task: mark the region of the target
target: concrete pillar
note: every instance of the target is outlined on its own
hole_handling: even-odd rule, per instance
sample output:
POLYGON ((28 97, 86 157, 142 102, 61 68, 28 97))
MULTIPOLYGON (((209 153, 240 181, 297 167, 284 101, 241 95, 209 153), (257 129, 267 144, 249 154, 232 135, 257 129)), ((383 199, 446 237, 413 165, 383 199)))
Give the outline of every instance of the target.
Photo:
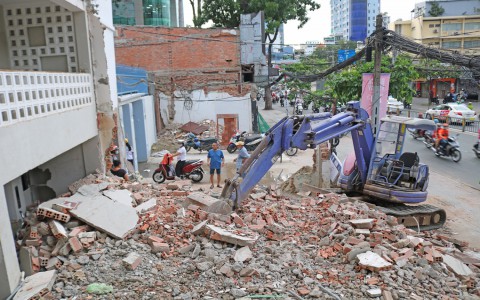
POLYGON ((143 0, 135 0, 134 5, 135 13, 135 17, 136 25, 145 25, 144 22, 143 0))
POLYGON ((15 248, 13 234, 11 228, 6 199, 3 184, 0 188, 0 299, 6 299, 17 286, 19 283, 21 275, 15 248))

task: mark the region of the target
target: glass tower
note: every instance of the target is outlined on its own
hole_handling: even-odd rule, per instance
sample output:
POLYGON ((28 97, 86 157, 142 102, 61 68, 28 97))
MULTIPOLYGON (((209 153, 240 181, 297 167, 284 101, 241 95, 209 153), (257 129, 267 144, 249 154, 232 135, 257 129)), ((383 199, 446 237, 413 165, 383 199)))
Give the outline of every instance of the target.
MULTIPOLYGON (((114 0, 112 7, 113 11, 113 18, 114 24, 125 25, 140 25, 161 26, 172 27, 179 26, 177 23, 177 16, 174 12, 177 10, 176 1, 172 0, 114 0)), ((178 1, 178 5, 181 5, 182 1, 178 1)), ((183 15, 178 17, 183 19, 183 15)), ((183 14, 183 11, 178 13, 183 14)))

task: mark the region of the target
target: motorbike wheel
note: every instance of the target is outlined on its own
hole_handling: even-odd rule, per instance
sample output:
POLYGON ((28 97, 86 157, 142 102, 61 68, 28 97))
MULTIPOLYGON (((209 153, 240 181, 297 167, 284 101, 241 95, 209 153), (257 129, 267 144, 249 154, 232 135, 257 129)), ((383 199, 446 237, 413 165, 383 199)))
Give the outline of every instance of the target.
POLYGON ((290 148, 286 150, 286 154, 289 156, 293 156, 298 152, 298 148, 290 147, 290 148))
POLYGON ((236 152, 237 149, 235 144, 229 144, 227 148, 227 151, 232 154, 232 153, 236 152))
POLYGON ((191 146, 189 145, 185 145, 186 152, 189 152, 191 150, 191 146))
POLYGON ((193 182, 200 182, 203 178, 203 173, 200 171, 195 171, 191 173, 189 177, 193 182))
POLYGON ((163 183, 165 181, 165 177, 163 173, 161 171, 157 171, 152 175, 152 179, 157 183, 163 183))
POLYGON ((461 152, 457 149, 453 149, 451 153, 451 157, 454 162, 459 162, 461 159, 461 152))
POLYGON ((476 151, 475 152, 475 153, 478 159, 479 157, 480 159, 480 152, 476 151))

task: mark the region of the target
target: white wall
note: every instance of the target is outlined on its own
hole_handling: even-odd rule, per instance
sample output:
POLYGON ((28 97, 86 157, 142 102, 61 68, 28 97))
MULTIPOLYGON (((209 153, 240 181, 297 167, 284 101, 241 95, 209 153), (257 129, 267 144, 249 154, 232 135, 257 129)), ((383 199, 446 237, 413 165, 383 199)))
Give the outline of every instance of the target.
MULTIPOLYGON (((175 114, 173 122, 181 124, 189 122, 200 122, 207 119, 217 122, 217 114, 238 114, 239 128, 242 131, 252 131, 252 118, 250 93, 240 97, 233 97, 227 93, 219 92, 212 92, 205 94, 203 90, 196 90, 189 94, 192 101, 191 110, 186 109, 185 100, 180 92, 175 92, 175 114)), ((168 104, 171 98, 167 95, 160 93, 160 107, 162 119, 166 122, 169 120, 168 108, 168 104)))
POLYGON ((157 140, 156 125, 155 116, 154 101, 153 96, 145 96, 144 95, 143 100, 145 115, 145 123, 147 151, 147 155, 150 156, 151 147, 157 140))
POLYGON ((0 173, 0 186, 16 178, 26 172, 46 162, 96 136, 98 132, 96 125, 96 116, 94 104, 77 109, 54 114, 34 119, 22 121, 8 126, 0 127, 0 139, 5 146, 0 148, 0 165, 3 169, 0 173))

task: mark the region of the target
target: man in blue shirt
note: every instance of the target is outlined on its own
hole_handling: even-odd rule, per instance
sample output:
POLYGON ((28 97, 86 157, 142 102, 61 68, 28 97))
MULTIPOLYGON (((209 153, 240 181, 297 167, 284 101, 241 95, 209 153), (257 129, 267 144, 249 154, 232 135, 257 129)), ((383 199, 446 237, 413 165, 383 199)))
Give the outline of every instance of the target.
POLYGON ((217 176, 217 187, 221 188, 220 184, 221 176, 221 169, 224 165, 224 156, 222 151, 218 149, 218 145, 217 143, 213 143, 212 145, 212 149, 209 150, 207 158, 207 163, 209 164, 210 168, 210 177, 211 187, 209 188, 213 189, 214 187, 214 174, 216 170, 217 176))
POLYGON ((234 162, 236 162, 236 171, 238 172, 242 166, 243 164, 250 156, 244 146, 244 142, 242 141, 240 141, 236 143, 237 148, 239 152, 238 153, 238 157, 234 159, 234 162))

